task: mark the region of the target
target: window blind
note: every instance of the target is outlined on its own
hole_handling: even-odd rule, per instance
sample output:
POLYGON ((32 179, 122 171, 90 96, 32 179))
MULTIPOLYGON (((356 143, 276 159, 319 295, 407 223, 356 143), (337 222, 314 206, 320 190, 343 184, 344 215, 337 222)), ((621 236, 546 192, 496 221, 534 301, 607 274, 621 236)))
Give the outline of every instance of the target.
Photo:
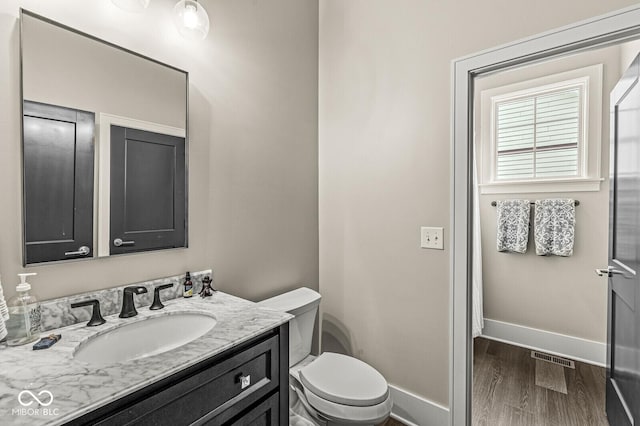
POLYGON ((536 94, 514 100, 505 100, 496 104, 496 127, 495 142, 497 158, 496 165, 496 180, 520 180, 538 178, 565 177, 579 176, 578 151, 581 135, 581 115, 582 91, 580 86, 546 93, 536 94))

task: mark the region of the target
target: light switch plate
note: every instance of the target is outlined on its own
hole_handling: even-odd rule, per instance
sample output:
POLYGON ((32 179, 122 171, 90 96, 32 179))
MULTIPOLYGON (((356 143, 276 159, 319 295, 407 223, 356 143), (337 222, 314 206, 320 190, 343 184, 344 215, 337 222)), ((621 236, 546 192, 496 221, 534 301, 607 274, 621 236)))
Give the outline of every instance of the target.
POLYGON ((421 248, 438 249, 443 250, 443 227, 421 227, 421 248))

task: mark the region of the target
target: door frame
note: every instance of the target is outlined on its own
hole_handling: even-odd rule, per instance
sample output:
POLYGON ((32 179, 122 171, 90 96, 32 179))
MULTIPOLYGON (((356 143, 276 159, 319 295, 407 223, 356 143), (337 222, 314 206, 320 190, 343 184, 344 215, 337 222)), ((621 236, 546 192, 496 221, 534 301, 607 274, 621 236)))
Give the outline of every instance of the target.
MULTIPOLYGON (((97 117, 98 136, 96 154, 96 161, 98 165, 95 178, 97 198, 96 214, 94 219, 96 239, 94 246, 98 248, 94 251, 98 257, 110 256, 110 220, 111 202, 110 198, 111 166, 111 125, 185 138, 185 169, 188 177, 188 166, 187 133, 186 129, 116 115, 107 113, 99 113, 97 117)), ((185 238, 186 247, 188 247, 188 234, 185 238)), ((188 202, 188 193, 186 198, 188 202)))
POLYGON ((455 426, 471 424, 472 358, 471 315, 471 270, 472 182, 471 163, 473 126, 471 113, 473 105, 473 80, 478 75, 538 61, 571 52, 603 46, 638 37, 640 33, 640 8, 639 4, 504 45, 467 56, 452 61, 451 162, 452 175, 450 208, 452 213, 450 227, 451 252, 450 257, 450 289, 449 398, 450 424, 455 426))

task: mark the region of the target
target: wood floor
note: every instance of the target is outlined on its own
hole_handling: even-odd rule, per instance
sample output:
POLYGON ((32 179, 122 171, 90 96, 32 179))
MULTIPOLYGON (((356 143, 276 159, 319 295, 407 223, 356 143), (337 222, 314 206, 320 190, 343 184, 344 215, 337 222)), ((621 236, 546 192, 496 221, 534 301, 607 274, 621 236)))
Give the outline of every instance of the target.
POLYGON ((473 426, 609 426, 605 413, 605 369, 576 361, 574 370, 531 358, 531 350, 477 337, 474 341, 473 396, 472 410, 473 426))

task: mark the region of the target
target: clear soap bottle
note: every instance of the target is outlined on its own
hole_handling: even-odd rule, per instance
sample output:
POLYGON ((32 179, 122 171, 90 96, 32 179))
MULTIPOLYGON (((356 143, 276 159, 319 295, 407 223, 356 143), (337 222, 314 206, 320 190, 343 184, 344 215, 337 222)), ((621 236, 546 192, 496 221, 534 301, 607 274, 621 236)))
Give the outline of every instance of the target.
POLYGON ((25 280, 29 276, 37 275, 35 273, 24 273, 19 275, 21 282, 16 288, 17 294, 9 300, 8 305, 9 315, 9 319, 6 323, 7 333, 7 346, 16 346, 30 343, 38 340, 40 336, 41 318, 41 308, 36 298, 30 293, 31 285, 25 280))

